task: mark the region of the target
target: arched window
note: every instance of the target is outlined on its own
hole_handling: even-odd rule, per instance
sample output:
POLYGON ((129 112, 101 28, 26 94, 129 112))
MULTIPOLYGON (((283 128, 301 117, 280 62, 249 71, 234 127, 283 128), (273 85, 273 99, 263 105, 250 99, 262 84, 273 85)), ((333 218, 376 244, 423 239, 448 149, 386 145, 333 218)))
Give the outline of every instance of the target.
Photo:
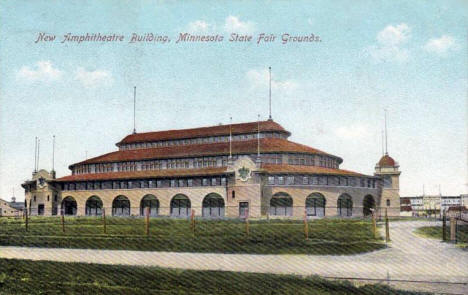
POLYGON ((388 199, 387 198, 386 203, 387 207, 391 206, 390 205, 390 200, 388 199))
POLYGON ((77 205, 76 201, 73 197, 69 196, 62 200, 61 206, 61 210, 63 215, 76 215, 77 211, 77 205))
POLYGON ((121 195, 116 197, 113 201, 112 206, 112 215, 115 216, 129 216, 130 214, 130 202, 128 198, 125 196, 121 195))
POLYGON ((338 198, 337 207, 338 211, 338 215, 342 217, 347 217, 352 216, 352 211, 353 205, 351 196, 350 196, 347 194, 343 194, 338 198))
POLYGON ((321 217, 325 216, 325 210, 326 200, 324 196, 322 194, 318 193, 313 193, 306 198, 306 208, 307 216, 314 216, 321 217))
POLYGON ((287 194, 285 193, 277 193, 271 198, 270 203, 270 215, 277 216, 292 216, 292 212, 293 202, 292 198, 287 194))
POLYGON ((202 211, 203 217, 210 217, 215 218, 224 217, 224 199, 219 195, 215 193, 211 193, 206 196, 205 197, 202 204, 202 211))
POLYGON ((153 195, 145 195, 142 199, 140 205, 140 215, 145 217, 146 213, 146 208, 150 208, 149 215, 153 217, 154 217, 158 215, 159 207, 159 200, 153 195))
POLYGON ((92 196, 88 198, 86 202, 85 212, 86 216, 101 216, 102 214, 102 209, 103 205, 101 199, 97 196, 92 196))
POLYGON ((374 205, 376 204, 374 199, 373 196, 369 195, 366 195, 363 201, 363 214, 364 216, 368 216, 371 215, 376 206, 374 205))
POLYGON ((172 218, 173 217, 186 217, 190 215, 191 205, 191 203, 187 196, 186 196, 182 194, 177 194, 172 198, 170 208, 172 218))

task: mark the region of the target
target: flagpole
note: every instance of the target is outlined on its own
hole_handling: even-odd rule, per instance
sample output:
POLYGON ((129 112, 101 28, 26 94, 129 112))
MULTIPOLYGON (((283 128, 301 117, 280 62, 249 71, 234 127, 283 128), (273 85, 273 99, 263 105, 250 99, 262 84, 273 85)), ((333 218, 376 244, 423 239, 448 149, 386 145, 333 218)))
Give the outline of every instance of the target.
POLYGON ((269 120, 272 120, 271 103, 271 65, 269 68, 269 120))
POLYGON ((229 141, 229 159, 232 159, 232 117, 230 117, 230 124, 229 128, 230 132, 229 141))
POLYGON ((258 113, 258 119, 257 121, 258 125, 257 132, 258 130, 257 135, 257 158, 260 159, 260 116, 258 113))
POLYGON ((133 116, 134 126, 133 132, 135 135, 136 131, 136 86, 134 86, 134 112, 133 116))

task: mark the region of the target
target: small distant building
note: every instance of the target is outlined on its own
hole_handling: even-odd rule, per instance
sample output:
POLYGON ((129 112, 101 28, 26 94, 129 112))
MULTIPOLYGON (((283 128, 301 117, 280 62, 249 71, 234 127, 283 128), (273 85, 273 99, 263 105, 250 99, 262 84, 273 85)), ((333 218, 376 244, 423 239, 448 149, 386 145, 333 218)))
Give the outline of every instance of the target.
POLYGON ((5 216, 10 217, 15 216, 17 217, 22 215, 24 208, 24 203, 22 202, 16 202, 16 198, 12 197, 12 201, 10 202, 0 199, 0 216, 5 216))
POLYGON ((421 196, 409 196, 400 198, 400 209, 402 216, 442 216, 445 209, 445 213, 451 212, 452 215, 456 213, 453 212, 459 212, 468 209, 468 195, 451 196, 435 195, 423 195, 421 196))
POLYGON ((461 202, 462 198, 461 196, 441 196, 440 209, 441 214, 443 214, 444 210, 448 212, 449 208, 461 208, 462 206, 461 202))

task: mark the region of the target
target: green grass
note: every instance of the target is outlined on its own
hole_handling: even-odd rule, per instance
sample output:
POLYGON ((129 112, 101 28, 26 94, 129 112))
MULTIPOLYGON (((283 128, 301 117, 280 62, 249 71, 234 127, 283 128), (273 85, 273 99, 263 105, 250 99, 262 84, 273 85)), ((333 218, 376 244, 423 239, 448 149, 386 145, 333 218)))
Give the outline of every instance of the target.
POLYGON ((292 294, 296 295, 305 294, 314 294, 318 295, 333 294, 339 295, 352 294, 365 294, 369 295, 378 294, 423 294, 421 293, 398 291, 383 285, 368 285, 357 287, 346 281, 333 281, 322 279, 316 276, 304 277, 289 275, 283 275, 213 271, 200 271, 167 269, 151 267, 144 267, 53 262, 0 259, 0 294, 146 294, 240 294, 244 295, 255 294, 292 294))
MULTIPOLYGON (((416 233, 418 234, 427 237, 442 240, 442 226, 429 226, 425 227, 417 228, 416 233)), ((457 245, 458 245, 466 250, 468 250, 468 225, 458 225, 457 238, 457 245)), ((446 238, 450 240, 450 228, 448 223, 446 230, 446 238)))
POLYGON ((302 222, 289 220, 267 220, 250 221, 250 235, 247 237, 245 223, 240 220, 197 220, 195 234, 191 232, 189 220, 163 219, 156 218, 150 220, 150 235, 146 237, 144 219, 134 218, 107 218, 107 234, 103 234, 103 227, 101 218, 84 218, 68 217, 65 221, 65 233, 62 232, 60 218, 48 217, 30 218, 29 231, 26 231, 23 219, 0 219, 0 245, 70 248, 120 249, 135 250, 191 252, 238 253, 273 254, 313 254, 317 255, 334 254, 348 255, 376 250, 386 247, 381 238, 373 239, 371 222, 366 220, 351 220, 329 219, 316 220, 309 223, 309 240, 304 239, 304 226, 302 222))

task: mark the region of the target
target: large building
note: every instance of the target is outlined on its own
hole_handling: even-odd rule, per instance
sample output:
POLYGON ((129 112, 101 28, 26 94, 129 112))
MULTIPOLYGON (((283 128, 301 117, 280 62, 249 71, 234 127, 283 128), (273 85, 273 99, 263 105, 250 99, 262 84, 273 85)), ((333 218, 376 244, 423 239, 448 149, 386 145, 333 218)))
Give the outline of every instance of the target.
POLYGON ((399 165, 387 154, 376 164, 374 176, 340 169, 340 165, 343 161, 340 157, 288 140, 291 133, 271 119, 266 121, 213 126, 209 127, 130 134, 117 143, 118 150, 70 165, 71 175, 59 178, 55 178, 55 172, 35 171, 31 180, 23 183, 28 213, 32 215, 68 215, 91 216, 103 214, 117 216, 142 216, 148 211, 151 216, 187 217, 193 211, 195 216, 212 217, 282 217, 303 218, 305 214, 309 217, 352 217, 367 216, 374 210, 381 215, 386 208, 390 216, 398 216, 400 211, 399 194, 399 165))
POLYGON ((11 202, 5 201, 7 200, 0 199, 0 217, 4 216, 11 217, 21 217, 23 213, 24 207, 24 203, 22 202, 16 202, 16 198, 14 197, 13 196, 11 202))

